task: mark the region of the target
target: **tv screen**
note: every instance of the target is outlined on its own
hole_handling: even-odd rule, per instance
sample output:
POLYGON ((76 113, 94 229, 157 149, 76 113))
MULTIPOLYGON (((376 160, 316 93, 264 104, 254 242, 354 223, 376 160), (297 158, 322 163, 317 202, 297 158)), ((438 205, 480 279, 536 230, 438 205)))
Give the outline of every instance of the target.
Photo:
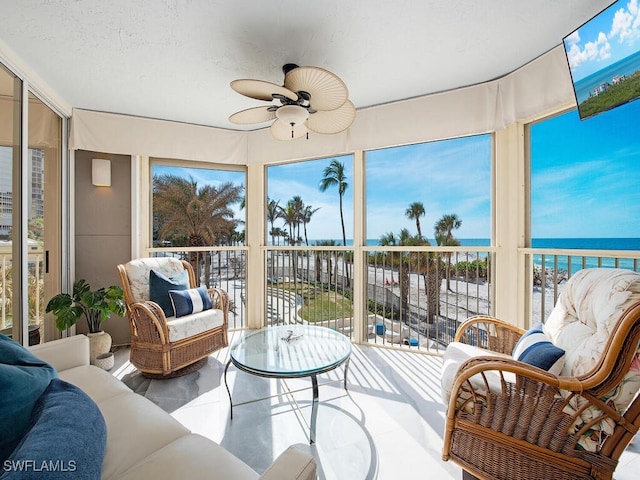
POLYGON ((618 0, 568 35, 563 40, 564 47, 569 66, 580 118, 585 119, 636 99, 640 98, 640 8, 637 0, 618 0))

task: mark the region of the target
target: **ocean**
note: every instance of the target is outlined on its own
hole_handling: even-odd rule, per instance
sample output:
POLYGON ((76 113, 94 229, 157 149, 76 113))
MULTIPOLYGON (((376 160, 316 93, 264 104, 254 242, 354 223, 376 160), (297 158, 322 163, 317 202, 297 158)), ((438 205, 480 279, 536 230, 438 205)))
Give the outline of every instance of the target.
POLYGON ((575 88, 578 104, 589 98, 589 93, 596 87, 606 81, 610 83, 615 75, 630 75, 639 70, 640 70, 640 52, 628 56, 609 66, 575 82, 575 88))
MULTIPOLYGON (((546 249, 589 250, 605 250, 640 251, 640 238, 537 238, 532 240, 532 247, 546 249)), ((605 267, 616 267, 616 260, 612 258, 585 257, 579 256, 571 256, 571 270, 574 272, 581 269, 600 266, 605 267)), ((490 246, 490 239, 484 238, 476 238, 474 239, 459 239, 461 246, 474 247, 472 246, 483 247, 490 246)), ((568 271, 568 256, 557 256, 557 269, 568 271)), ((618 260, 617 267, 635 269, 634 259, 622 259, 618 260)), ((546 256, 545 263, 548 268, 554 268, 554 256, 546 256)), ((533 259, 534 265, 542 266, 542 255, 534 255, 533 259)), ((366 246, 379 246, 379 239, 367 239, 366 246)), ((342 239, 333 239, 337 245, 342 245, 342 239)), ((347 239, 347 246, 353 246, 353 239, 347 239)), ((308 244, 313 245, 320 240, 310 240, 308 244)), ((432 245, 436 245, 435 239, 428 239, 432 245)))
MULTIPOLYGON (((575 249, 600 250, 640 250, 640 238, 539 238, 531 240, 533 248, 575 249)), ((471 239, 459 239, 461 246, 474 246, 485 247, 491 245, 489 238, 473 238, 471 239)), ((379 245, 379 239, 367 239, 366 246, 375 246, 379 245)), ((308 241, 310 245, 315 245, 317 242, 326 240, 317 239, 308 241)), ((327 239, 334 241, 338 245, 342 245, 342 239, 327 239)), ((353 239, 347 239, 347 246, 353 246, 353 239)), ((436 245, 435 239, 428 239, 432 245, 436 245)))

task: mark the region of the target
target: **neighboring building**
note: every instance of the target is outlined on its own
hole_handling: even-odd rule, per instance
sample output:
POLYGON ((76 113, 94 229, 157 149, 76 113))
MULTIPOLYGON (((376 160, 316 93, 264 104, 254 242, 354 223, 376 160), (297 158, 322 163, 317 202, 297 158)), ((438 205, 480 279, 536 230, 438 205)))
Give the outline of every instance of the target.
MULTIPOLYGON (((11 181, 12 161, 11 148, 5 147, 0 147, 0 186, 0 237, 8 237, 10 233, 12 224, 13 204, 13 187, 11 181)), ((29 181, 30 201, 28 206, 30 219, 40 218, 44 218, 44 150, 40 149, 29 149, 29 181)))
POLYGON ((612 78, 612 84, 615 85, 625 80, 626 78, 626 76, 622 75, 617 75, 612 78))
POLYGON ((592 92, 592 96, 596 96, 608 90, 611 86, 612 85, 608 82, 604 82, 602 83, 596 87, 594 89, 592 92))

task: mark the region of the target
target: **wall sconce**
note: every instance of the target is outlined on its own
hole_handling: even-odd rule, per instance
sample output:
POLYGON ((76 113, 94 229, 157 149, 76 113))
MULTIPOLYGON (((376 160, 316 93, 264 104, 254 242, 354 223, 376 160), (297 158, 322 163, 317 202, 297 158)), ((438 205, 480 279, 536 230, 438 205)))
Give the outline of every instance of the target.
POLYGON ((111 164, 110 160, 104 159, 97 159, 95 157, 92 161, 92 184, 95 186, 111 186, 111 164))

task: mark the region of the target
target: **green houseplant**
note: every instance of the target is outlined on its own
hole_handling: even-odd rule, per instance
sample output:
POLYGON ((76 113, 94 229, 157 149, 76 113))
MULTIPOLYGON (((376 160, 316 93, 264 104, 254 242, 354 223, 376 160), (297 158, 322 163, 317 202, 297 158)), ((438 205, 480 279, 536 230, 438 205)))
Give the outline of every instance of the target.
POLYGON ((109 318, 112 313, 124 317, 125 310, 123 290, 118 286, 103 287, 92 291, 90 286, 83 278, 74 282, 72 294, 61 293, 51 298, 46 307, 46 312, 52 312, 56 319, 56 327, 60 330, 65 330, 75 325, 83 314, 88 324, 88 333, 97 333, 102 331, 102 322, 109 318))

